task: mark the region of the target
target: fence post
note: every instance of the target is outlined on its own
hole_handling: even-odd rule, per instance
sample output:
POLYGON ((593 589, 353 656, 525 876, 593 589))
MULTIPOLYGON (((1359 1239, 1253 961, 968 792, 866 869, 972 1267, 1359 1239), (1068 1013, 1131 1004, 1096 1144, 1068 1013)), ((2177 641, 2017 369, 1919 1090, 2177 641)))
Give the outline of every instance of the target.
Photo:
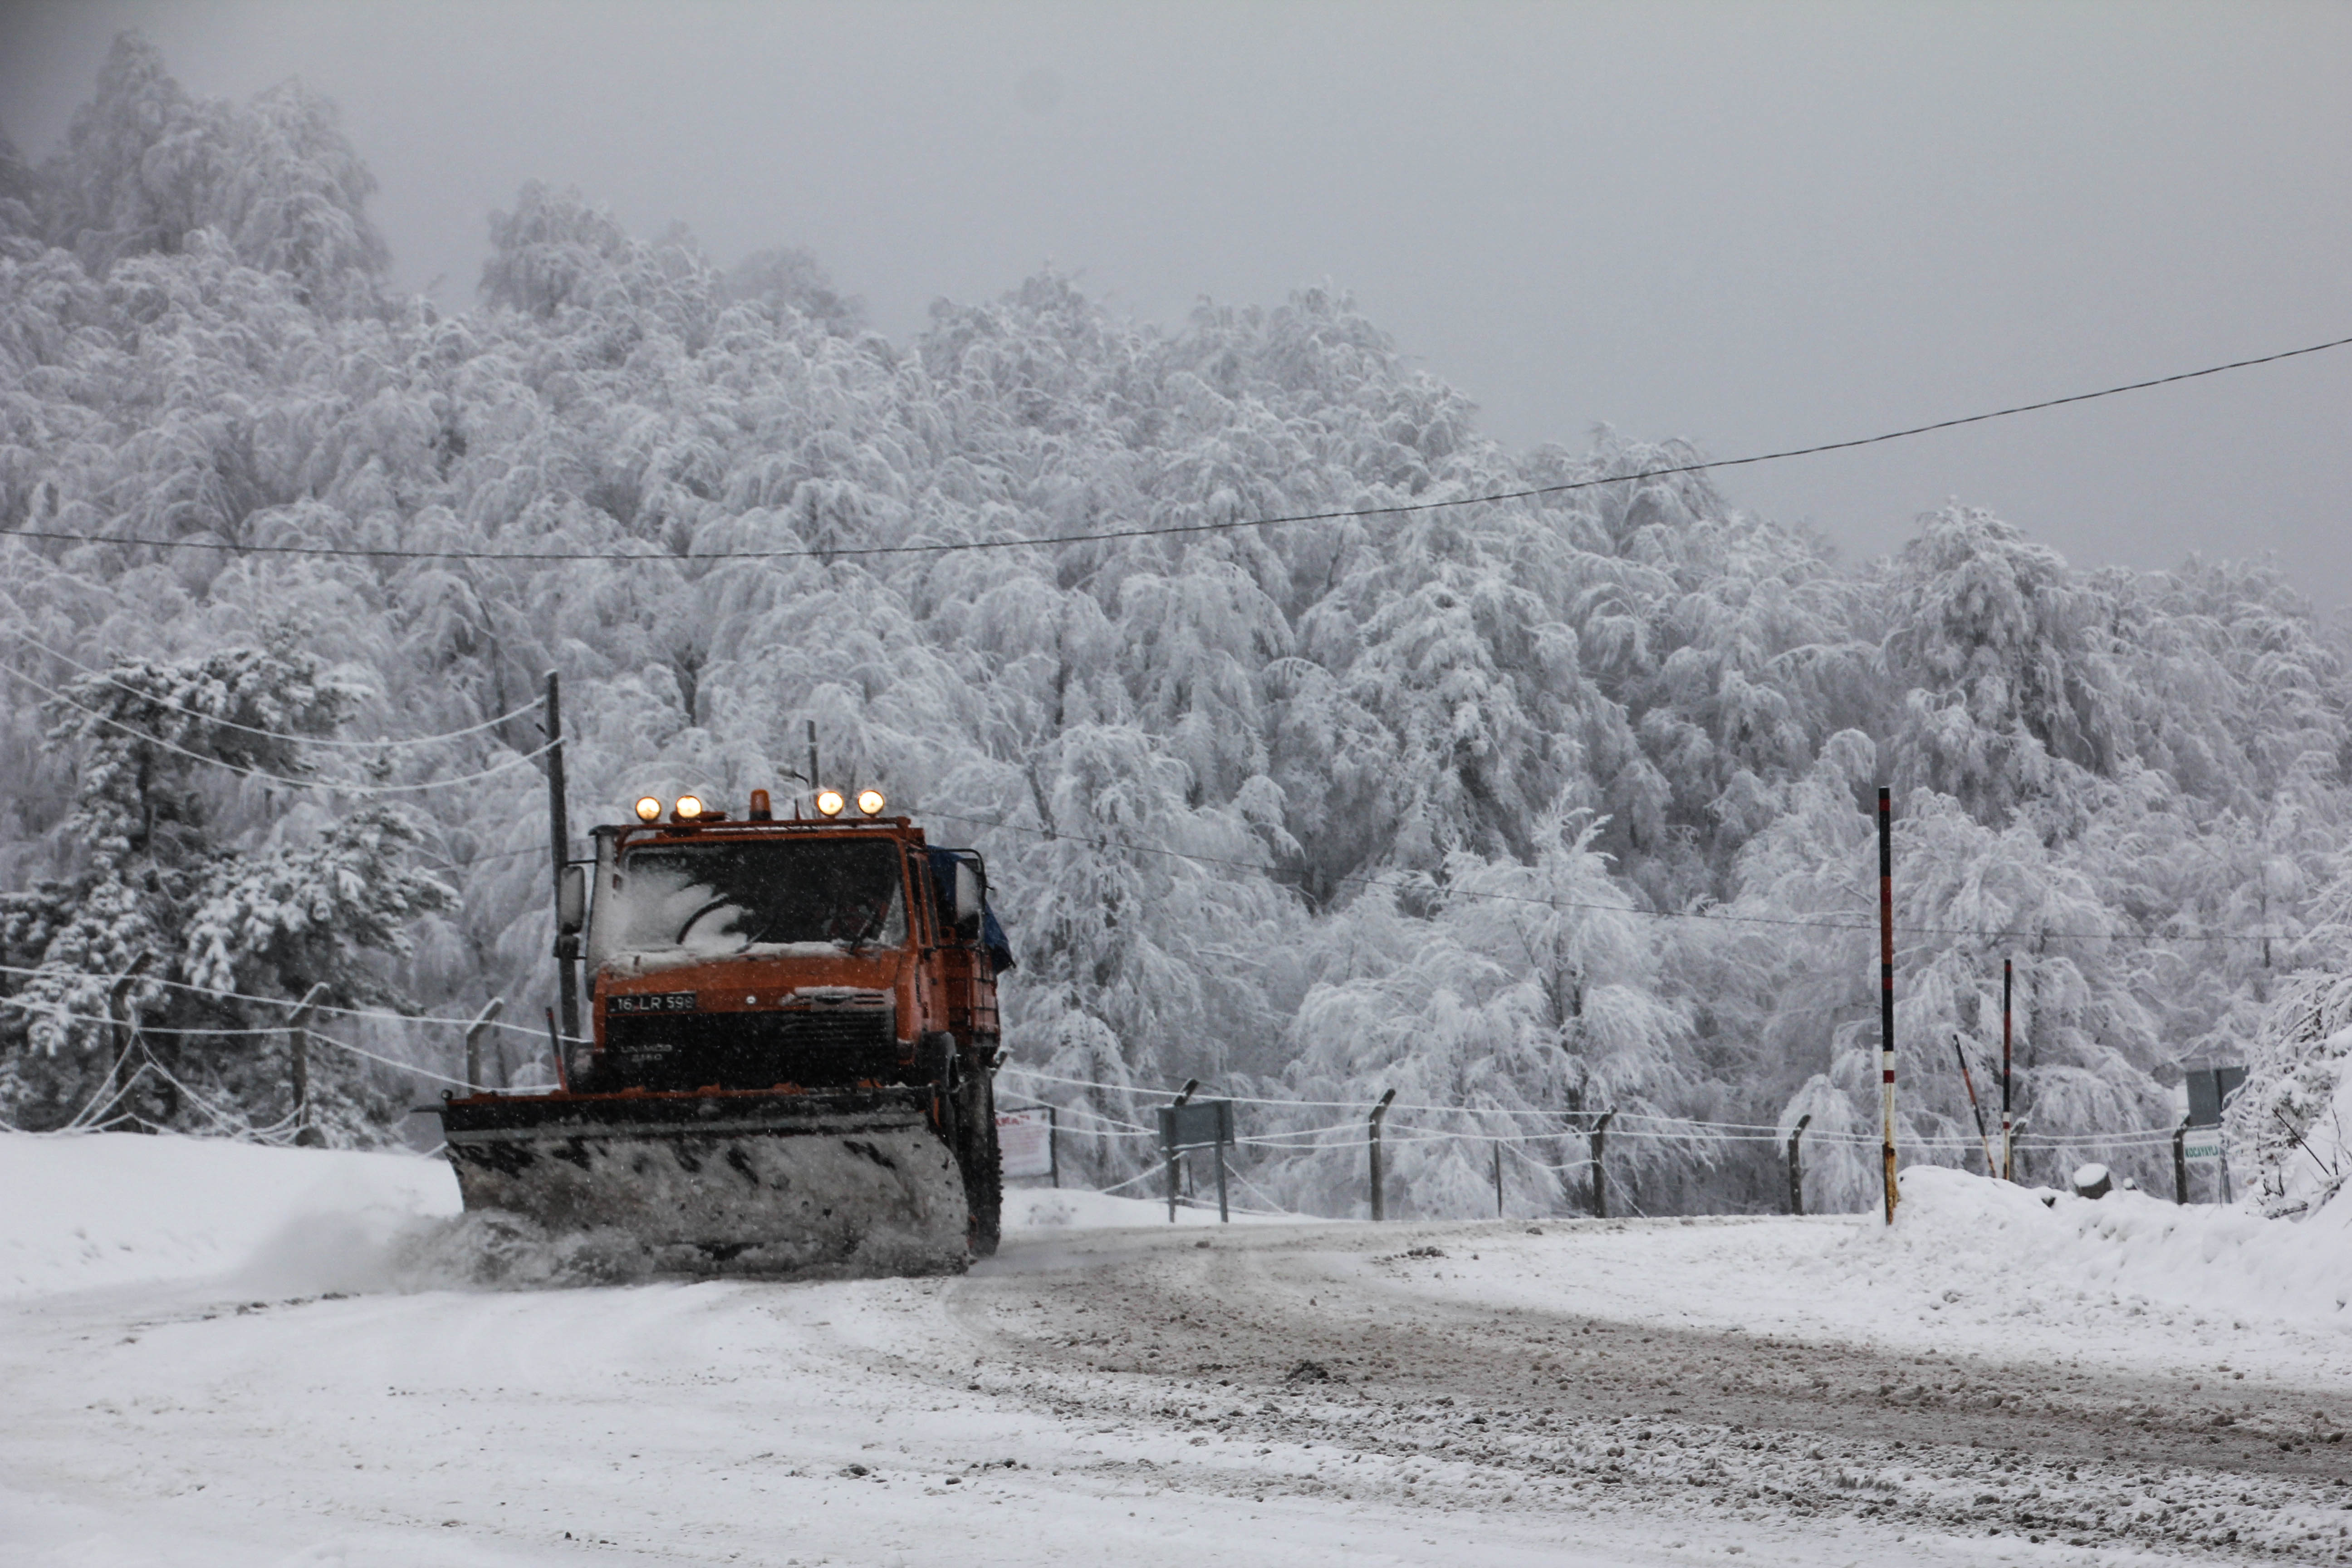
POLYGON ((1392 1088, 1386 1090, 1370 1115, 1369 1137, 1370 1207, 1371 1220, 1378 1222, 1384 1220, 1381 1129, 1385 1114, 1394 1098, 1395 1091, 1392 1088))
MULTIPOLYGON (((1169 1217, 1171 1224, 1176 1223, 1180 1196, 1180 1155, 1171 1131, 1165 1152, 1169 1217)), ((1184 1105, 1198 1087, 1199 1079, 1190 1079, 1171 1101, 1171 1109, 1184 1105)))
POLYGON ((1493 1161, 1493 1173, 1496 1195, 1497 1219, 1504 1217, 1505 1200, 1502 1159, 1502 1143, 1498 1141, 1492 1146, 1493 1161))
POLYGON ((569 1064, 565 1052, 565 1044, 559 1032, 555 1010, 551 1006, 544 1011, 549 1047, 553 1058, 553 1069, 557 1078, 559 1089, 567 1094, 571 1092, 569 1081, 569 1064))
POLYGON ((1603 1159, 1606 1131, 1617 1111, 1612 1110, 1601 1114, 1590 1133, 1592 1211, 1594 1217, 1606 1218, 1606 1208, 1603 1159))
POLYGON ((296 1125, 294 1142, 299 1146, 313 1147, 324 1145, 323 1136, 313 1124, 309 1067, 309 1025, 315 1007, 327 988, 323 983, 313 985, 298 1005, 290 1022, 291 1071, 296 1125))
POLYGON ((1800 1119, 1789 1139, 1787 1154, 1790 1215, 1800 1216, 1804 1215, 1801 1142, 1811 1118, 1809 1113, 1800 1119))
MULTIPOLYGON (((127 1006, 128 994, 152 958, 152 951, 142 950, 109 989, 107 1003, 110 1041, 118 1055, 100 1086, 98 1098, 90 1101, 110 1115, 117 1099, 126 1093, 131 1079, 123 1079, 123 1089, 117 1089, 116 1074, 126 1062, 134 1038, 127 1006)), ((133 1124, 138 1131, 152 1131, 132 1112, 133 1124)))
POLYGON ((2015 1182, 2011 1099, 2012 1080, 2012 1018, 2013 960, 2003 960, 2002 1041, 2001 1180, 2015 1182))
POLYGON ((1049 1104, 1048 1108, 1049 1179, 1052 1186, 1058 1189, 1058 1128, 1056 1109, 1049 1104))
POLYGON ((467 1028, 465 1038, 465 1067, 466 1087, 469 1094, 480 1094, 485 1087, 481 1060, 481 1043, 490 1026, 503 1010, 503 998, 492 998, 467 1028))
POLYGON ((1226 1116, 1222 1112, 1230 1110, 1231 1100, 1220 1102, 1222 1108, 1218 1130, 1218 1138, 1215 1150, 1220 1224, 1230 1224, 1228 1195, 1227 1152, 1231 1131, 1226 1116))
POLYGON ((2186 1117, 2173 1131, 2171 1141, 2173 1167, 2176 1188, 2176 1205, 2185 1206, 2188 1202, 2188 1176, 2185 1154, 2185 1136, 2190 1123, 2186 1117))

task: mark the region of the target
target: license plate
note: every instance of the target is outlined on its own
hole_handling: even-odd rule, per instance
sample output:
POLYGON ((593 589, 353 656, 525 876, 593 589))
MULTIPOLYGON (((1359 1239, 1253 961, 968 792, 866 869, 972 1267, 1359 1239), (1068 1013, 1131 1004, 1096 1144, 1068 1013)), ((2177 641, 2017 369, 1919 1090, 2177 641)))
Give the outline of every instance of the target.
POLYGON ((620 994, 610 996, 606 1003, 608 1015, 690 1013, 698 1010, 698 993, 661 993, 657 994, 620 994))

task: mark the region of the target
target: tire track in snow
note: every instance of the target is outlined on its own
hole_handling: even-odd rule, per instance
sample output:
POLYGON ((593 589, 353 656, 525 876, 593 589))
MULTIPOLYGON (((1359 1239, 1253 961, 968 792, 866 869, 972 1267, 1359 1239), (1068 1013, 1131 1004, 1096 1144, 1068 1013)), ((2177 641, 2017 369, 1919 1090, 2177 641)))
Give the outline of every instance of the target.
MULTIPOLYGON (((1522 1247, 1517 1226, 1243 1227, 1216 1234, 1097 1233, 1018 1247, 950 1289, 948 1308, 983 1360, 982 1386, 1062 1415, 1166 1428, 1212 1450, 1247 1444, 1251 1467, 1167 1467, 1159 1483, 1260 1496, 1270 1486, 1424 1505, 1691 1516, 1816 1530, 1835 1520, 1949 1534, 2249 1561, 2352 1562, 2352 1394, 2233 1381, 2208 1393, 2190 1373, 2155 1377, 2074 1364, 1894 1351, 1452 1299, 1428 1289, 1446 1262, 1412 1249, 1522 1247)), ((1543 1247, 1573 1249, 1591 1226, 1549 1221, 1543 1247)))

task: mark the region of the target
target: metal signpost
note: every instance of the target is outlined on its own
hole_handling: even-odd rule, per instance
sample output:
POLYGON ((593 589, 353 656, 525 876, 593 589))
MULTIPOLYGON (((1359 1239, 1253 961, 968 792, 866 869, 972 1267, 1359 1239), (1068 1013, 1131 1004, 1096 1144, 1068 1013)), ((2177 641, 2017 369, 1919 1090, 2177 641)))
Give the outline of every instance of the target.
POLYGON ((2221 1122, 2226 1107, 2244 1084, 2247 1069, 2240 1064, 2190 1069, 2186 1075, 2189 1113, 2185 1126, 2177 1136, 2181 1163, 2212 1163, 2218 1166, 2221 1202, 2230 1203, 2231 1194, 2221 1122))
POLYGON ((1216 1158, 1218 1205, 1221 1223, 1229 1223, 1226 1152, 1234 1142, 1233 1100, 1181 1101, 1158 1109, 1160 1143, 1168 1163, 1171 1178, 1170 1196, 1171 1223, 1174 1218, 1177 1194, 1174 1177, 1181 1152, 1194 1148, 1213 1148, 1216 1158))
POLYGON ((1047 1177, 1051 1184, 1058 1188, 1058 1135, 1056 1109, 1049 1105, 998 1109, 996 1116, 1003 1176, 1009 1180, 1047 1177))

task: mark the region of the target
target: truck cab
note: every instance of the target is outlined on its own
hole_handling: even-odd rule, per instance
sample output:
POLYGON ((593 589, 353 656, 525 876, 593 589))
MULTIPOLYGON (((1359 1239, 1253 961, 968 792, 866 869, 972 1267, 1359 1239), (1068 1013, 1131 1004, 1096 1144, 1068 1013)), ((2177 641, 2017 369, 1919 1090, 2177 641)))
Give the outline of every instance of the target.
POLYGON ((908 818, 712 821, 706 813, 694 819, 599 828, 583 936, 593 1040, 567 1065, 569 1090, 586 1094, 820 1089, 986 1078, 1000 1049, 995 974, 1011 961, 986 902, 985 864, 971 850, 932 848, 908 818))

